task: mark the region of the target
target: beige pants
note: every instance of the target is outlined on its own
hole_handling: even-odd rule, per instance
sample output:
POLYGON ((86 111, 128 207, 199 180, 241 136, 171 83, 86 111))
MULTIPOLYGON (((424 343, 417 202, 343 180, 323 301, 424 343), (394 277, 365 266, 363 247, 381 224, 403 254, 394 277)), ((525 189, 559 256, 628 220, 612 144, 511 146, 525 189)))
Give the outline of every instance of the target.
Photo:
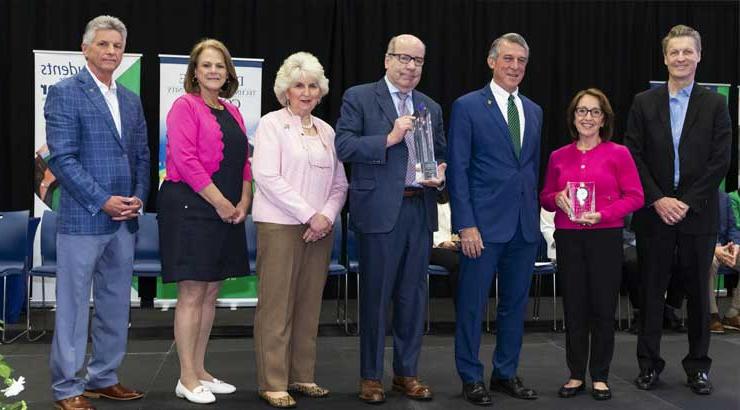
MULTIPOLYGON (((721 264, 716 257, 713 257, 712 264, 710 268, 709 282, 710 300, 710 313, 714 314, 718 313, 718 308, 715 297, 716 283, 717 272, 721 264)), ((740 312, 740 282, 734 291, 731 306, 725 316, 734 316, 738 310, 740 312)), ((736 263, 735 270, 740 267, 736 263)))
POLYGON ((316 355, 316 342, 323 290, 326 280, 333 242, 332 233, 319 241, 308 244, 301 238, 307 228, 303 225, 287 225, 268 223, 256 223, 258 245, 257 250, 256 269, 259 277, 258 300, 254 323, 254 333, 258 386, 261 391, 286 391, 288 384, 293 382, 308 383, 314 382, 314 371, 316 355))

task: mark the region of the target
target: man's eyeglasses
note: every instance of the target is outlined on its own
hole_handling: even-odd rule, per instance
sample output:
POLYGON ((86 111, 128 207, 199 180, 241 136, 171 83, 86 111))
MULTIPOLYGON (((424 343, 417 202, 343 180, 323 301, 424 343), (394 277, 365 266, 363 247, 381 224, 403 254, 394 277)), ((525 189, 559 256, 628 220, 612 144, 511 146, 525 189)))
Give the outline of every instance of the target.
POLYGON ((387 55, 396 57, 401 64, 407 64, 411 62, 412 60, 414 61, 416 66, 422 66, 426 60, 422 57, 415 57, 407 54, 387 53, 387 55))
POLYGON ((577 107, 575 110, 575 114, 580 117, 586 117, 586 116, 589 112, 593 118, 599 118, 603 116, 603 112, 600 108, 596 108, 588 109, 584 107, 577 107))

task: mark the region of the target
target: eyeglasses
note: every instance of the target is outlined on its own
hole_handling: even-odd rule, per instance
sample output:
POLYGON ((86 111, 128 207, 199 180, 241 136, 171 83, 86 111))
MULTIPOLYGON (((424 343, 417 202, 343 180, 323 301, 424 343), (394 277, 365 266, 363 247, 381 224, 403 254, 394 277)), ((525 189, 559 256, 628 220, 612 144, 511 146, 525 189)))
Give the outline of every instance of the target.
POLYGON ((575 110, 575 114, 580 117, 586 117, 586 116, 589 112, 593 118, 598 118, 602 117, 604 113, 600 108, 596 108, 588 109, 584 107, 577 107, 575 110))
POLYGON ((401 64, 407 64, 411 62, 412 60, 415 62, 416 66, 422 66, 426 60, 422 57, 415 57, 407 54, 387 53, 387 55, 396 57, 401 64))

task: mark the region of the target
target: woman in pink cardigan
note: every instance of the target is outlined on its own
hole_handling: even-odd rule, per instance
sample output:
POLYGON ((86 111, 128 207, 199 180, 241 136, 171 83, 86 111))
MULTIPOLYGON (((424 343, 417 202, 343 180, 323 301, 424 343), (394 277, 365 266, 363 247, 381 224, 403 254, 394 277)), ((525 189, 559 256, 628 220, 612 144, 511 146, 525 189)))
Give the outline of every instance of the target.
POLYGON ((559 396, 565 398, 574 396, 584 389, 587 361, 592 382, 592 396, 598 400, 608 400, 612 396, 607 382, 614 346, 614 316, 621 279, 622 259, 622 232, 624 216, 644 206, 643 192, 635 164, 626 147, 609 141, 613 134, 614 113, 606 96, 599 89, 592 88, 576 93, 567 110, 568 127, 574 142, 553 152, 548 163, 545 184, 540 196, 542 208, 555 213, 555 236, 558 266, 564 306, 566 330, 566 358, 571 378, 559 389, 559 396), (595 207, 588 211, 593 196, 595 207), (568 188, 568 184, 575 184, 569 192, 568 188))
POLYGON ((214 394, 226 394, 235 392, 235 387, 214 377, 204 368, 204 359, 214 317, 216 300, 223 280, 228 277, 248 275, 250 271, 246 249, 244 222, 251 199, 251 175, 245 126, 238 109, 226 100, 236 92, 238 85, 235 69, 228 51, 220 41, 210 39, 199 42, 192 50, 184 82, 185 94, 174 102, 167 116, 166 176, 158 195, 160 246, 164 282, 177 282, 178 298, 175 314, 174 330, 181 374, 175 390, 177 396, 195 403, 211 403, 216 400, 214 394))
POLYGON ((334 129, 311 113, 322 97, 328 93, 328 81, 318 60, 309 53, 299 52, 287 57, 277 74, 274 87, 275 95, 284 108, 261 117, 255 136, 255 158, 253 167, 256 189, 252 213, 257 229, 257 252, 256 269, 259 276, 258 303, 255 314, 254 331, 259 396, 274 407, 294 407, 296 403, 287 390, 295 391, 310 397, 324 397, 330 392, 314 382, 314 371, 318 325, 321 301, 333 244, 333 224, 344 204, 348 186, 342 162, 338 161, 334 147, 334 129))

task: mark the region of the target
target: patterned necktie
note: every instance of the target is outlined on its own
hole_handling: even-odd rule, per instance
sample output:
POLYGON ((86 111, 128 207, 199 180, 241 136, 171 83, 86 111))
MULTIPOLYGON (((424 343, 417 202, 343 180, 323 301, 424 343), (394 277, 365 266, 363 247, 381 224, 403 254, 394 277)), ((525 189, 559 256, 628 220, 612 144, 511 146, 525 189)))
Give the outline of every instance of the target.
POLYGON ((514 97, 511 93, 508 98, 507 114, 508 120, 508 127, 511 139, 514 147, 514 151, 517 158, 519 158, 521 149, 520 130, 519 115, 518 110, 514 102, 514 97))
MULTIPOLYGON (((413 136, 413 132, 409 131, 404 135, 404 140, 408 150, 408 156, 405 183, 406 186, 411 186, 415 184, 416 176, 416 157, 415 146, 413 136)), ((398 92, 397 95, 399 99, 399 103, 398 107, 399 117, 409 114, 406 103, 409 94, 398 92)))

